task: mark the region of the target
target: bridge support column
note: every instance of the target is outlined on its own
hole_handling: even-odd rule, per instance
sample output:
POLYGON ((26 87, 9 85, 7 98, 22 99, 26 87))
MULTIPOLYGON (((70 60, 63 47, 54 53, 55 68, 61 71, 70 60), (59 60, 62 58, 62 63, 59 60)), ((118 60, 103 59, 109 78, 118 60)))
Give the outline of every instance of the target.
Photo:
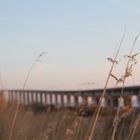
POLYGON ((82 106, 83 104, 83 97, 82 96, 78 96, 78 102, 79 106, 82 106))
POLYGON ((75 106, 74 101, 75 101, 74 98, 76 96, 71 95, 70 98, 70 102, 71 102, 70 106, 73 107, 75 106))
POLYGON ((52 94, 52 105, 56 106, 55 105, 56 103, 55 94, 52 94))
POLYGON ((131 106, 136 108, 139 107, 139 100, 137 95, 132 95, 131 100, 131 106))
POLYGON ((27 93, 29 94, 29 105, 32 105, 32 100, 33 102, 32 97, 32 92, 27 93))
POLYGON ((45 106, 46 105, 45 100, 45 93, 43 91, 42 95, 43 101, 43 105, 45 106))
POLYGON ((124 105, 124 98, 123 97, 119 97, 118 100, 118 106, 120 107, 124 107, 125 103, 124 105))
POLYGON ((63 97, 64 103, 64 107, 67 107, 68 105, 67 95, 64 95, 63 97))
POLYGON ((87 104, 88 106, 92 106, 96 104, 95 103, 92 96, 88 96, 90 97, 87 97, 87 104))
POLYGON ((57 98, 57 107, 60 108, 61 106, 61 95, 60 94, 56 94, 57 98))
POLYGON ((101 107, 106 107, 107 106, 107 102, 105 97, 100 97, 100 103, 101 107))

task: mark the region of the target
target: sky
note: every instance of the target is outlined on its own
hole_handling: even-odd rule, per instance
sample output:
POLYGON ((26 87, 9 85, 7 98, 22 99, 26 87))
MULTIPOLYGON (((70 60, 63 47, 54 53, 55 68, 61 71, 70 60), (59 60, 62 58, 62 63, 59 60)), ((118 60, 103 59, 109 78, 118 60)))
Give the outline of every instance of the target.
MULTIPOLYGON (((44 51, 48 53, 41 57, 41 62, 37 62, 33 68, 26 86, 27 89, 77 89, 100 88, 104 87, 105 81, 111 64, 105 59, 108 57, 113 57, 121 39, 124 31, 124 27, 126 26, 126 33, 119 57, 120 60, 124 54, 128 54, 132 45, 134 38, 140 31, 140 1, 138 0, 82 0, 69 0, 71 1, 63 0, 26 0, 22 1, 18 0, 0 0, 0 73, 1 79, 0 83, 1 87, 10 89, 15 88, 22 88, 28 72, 31 66, 34 62, 36 58, 40 53, 44 51)), ((140 77, 139 72, 140 64, 138 63, 135 67, 132 77, 127 80, 126 85, 140 85, 140 77)), ((119 77, 124 71, 126 60, 122 60, 119 66, 116 66, 114 71, 119 77)), ((140 38, 136 44, 134 52, 140 52, 140 38)), ((111 79, 108 86, 115 86, 115 81, 111 79)), ((140 56, 138 56, 138 61, 140 56)))

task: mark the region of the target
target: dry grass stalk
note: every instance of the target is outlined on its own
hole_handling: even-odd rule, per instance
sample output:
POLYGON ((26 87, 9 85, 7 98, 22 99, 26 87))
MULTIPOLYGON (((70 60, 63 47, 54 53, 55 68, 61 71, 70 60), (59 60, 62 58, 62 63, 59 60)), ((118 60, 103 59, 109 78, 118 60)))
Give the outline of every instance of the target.
MULTIPOLYGON (((128 69, 130 73, 132 72, 132 68, 133 64, 136 64, 134 60, 130 57, 128 57, 128 60, 125 71, 124 78, 122 85, 122 88, 120 98, 122 98, 124 91, 125 82, 128 77, 128 69)), ((133 56, 134 59, 135 55, 134 56, 132 55, 134 47, 135 47, 137 40, 140 35, 139 33, 135 38, 133 43, 132 46, 131 51, 130 49, 130 54, 127 56, 133 56)), ((117 122, 114 126, 111 140, 114 140, 115 138, 116 131, 117 129, 118 124, 117 122)), ((117 111, 115 118, 117 120, 119 120, 119 116, 121 108, 119 105, 117 111)))
MULTIPOLYGON (((110 59, 108 60, 112 62, 112 65, 109 72, 105 85, 103 92, 101 96, 101 99, 104 97, 106 93, 106 89, 110 78, 111 76, 111 74, 117 61, 118 56, 123 42, 125 35, 126 29, 125 29, 122 37, 120 42, 119 47, 115 56, 113 59, 110 59)), ((92 140, 92 138, 94 134, 95 129, 98 119, 99 115, 101 111, 101 107, 102 109, 101 104, 101 100, 99 102, 99 105, 97 111, 98 112, 94 112, 96 113, 92 128, 91 127, 91 132, 89 136, 88 140, 92 140)))
POLYGON ((71 128, 67 128, 66 131, 65 135, 68 137, 72 137, 70 136, 74 135, 74 130, 71 128))
POLYGON ((111 74, 111 78, 112 76, 116 81, 116 85, 120 84, 118 83, 123 83, 123 82, 125 78, 125 76, 121 76, 121 78, 117 78, 115 75, 111 74))
POLYGON ((114 127, 117 123, 117 126, 121 121, 121 120, 126 118, 131 115, 134 110, 135 109, 131 108, 125 112, 121 115, 119 119, 115 118, 114 117, 113 125, 114 127))
POLYGON ((47 133, 49 133, 53 132, 56 126, 56 123, 53 122, 49 124, 47 129, 47 133))
MULTIPOLYGON (((79 127, 79 124, 80 118, 76 118, 70 127, 66 129, 65 134, 66 138, 69 139, 73 139, 74 136, 76 131, 77 127, 79 127)), ((75 139, 75 138, 74 137, 74 139, 75 139)))
POLYGON ((135 133, 139 123, 140 123, 140 114, 139 114, 132 127, 132 133, 130 139, 131 140, 133 140, 135 133))
POLYGON ((118 61, 111 58, 107 58, 107 60, 113 63, 119 64, 118 63, 118 61))
POLYGON ((127 55, 123 56, 126 57, 130 59, 130 61, 134 62, 135 65, 137 62, 136 58, 135 57, 140 54, 139 52, 137 53, 136 53, 132 55, 127 55))
POLYGON ((75 140, 79 139, 78 138, 79 132, 80 132, 80 128, 82 123, 84 112, 82 112, 82 115, 81 115, 79 123, 77 132, 76 133, 75 140))
MULTIPOLYGON (((133 67, 136 63, 135 62, 130 65, 127 66, 129 67, 127 67, 124 75, 119 78, 118 79, 115 75, 111 74, 111 78, 112 76, 117 82, 116 81, 116 86, 120 83, 124 83, 124 82, 126 79, 127 78, 131 76, 132 76, 133 67)), ((133 62, 133 61, 132 60, 132 62, 133 62)))
MULTIPOLYGON (((32 70, 37 62, 40 62, 40 59, 42 56, 43 55, 47 52, 43 52, 40 54, 39 55, 35 60, 33 64, 32 64, 30 69, 27 74, 26 78, 24 82, 22 90, 23 92, 23 94, 20 94, 19 96, 19 100, 21 100, 21 98, 24 93, 24 91, 27 84, 29 78, 32 71, 32 70)), ((10 133, 8 139, 9 140, 13 139, 12 138, 13 131, 15 126, 17 117, 20 107, 20 102, 18 102, 17 105, 14 115, 14 117, 12 121, 12 125, 10 131, 10 133)))

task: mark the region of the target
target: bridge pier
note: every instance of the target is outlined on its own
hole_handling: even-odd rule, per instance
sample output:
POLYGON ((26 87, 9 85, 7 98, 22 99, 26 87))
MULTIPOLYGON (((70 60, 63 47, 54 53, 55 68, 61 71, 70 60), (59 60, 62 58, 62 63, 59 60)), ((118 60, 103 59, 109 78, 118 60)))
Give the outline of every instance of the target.
POLYGON ((55 94, 52 94, 52 105, 56 106, 55 105, 55 94))
POLYGON ((100 102, 99 100, 101 107, 107 107, 107 101, 105 97, 100 97, 100 102))
POLYGON ((92 106, 96 105, 96 103, 95 98, 94 98, 91 96, 90 95, 87 99, 88 106, 92 106))
POLYGON ((61 95, 60 94, 56 94, 57 98, 57 107, 60 108, 61 106, 61 95))
POLYGON ((84 105, 83 101, 83 97, 82 96, 78 96, 78 102, 79 106, 84 105))
POLYGON ((68 107, 67 100, 67 96, 65 94, 63 97, 64 103, 64 107, 68 107))
POLYGON ((133 95, 131 98, 131 106, 136 108, 140 106, 139 103, 139 99, 137 95, 133 95))
POLYGON ((75 105, 74 100, 75 102, 74 97, 73 95, 70 95, 70 100, 71 102, 70 107, 74 107, 75 105))
POLYGON ((118 106, 120 107, 124 107, 125 103, 124 105, 124 98, 123 97, 119 97, 118 100, 118 106))

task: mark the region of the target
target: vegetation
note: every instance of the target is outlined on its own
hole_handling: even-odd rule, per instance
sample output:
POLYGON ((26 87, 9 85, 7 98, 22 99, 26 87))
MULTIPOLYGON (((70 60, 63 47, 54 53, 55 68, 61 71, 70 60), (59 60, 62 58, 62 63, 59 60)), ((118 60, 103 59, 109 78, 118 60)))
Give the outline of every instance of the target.
MULTIPOLYGON (((140 122, 140 109, 129 107, 124 108, 118 105, 117 109, 112 108, 108 107, 102 107, 101 102, 102 104, 102 100, 106 95, 106 91, 110 77, 117 81, 115 85, 116 87, 120 82, 122 85, 122 89, 120 97, 122 99, 123 95, 125 83, 128 77, 132 76, 133 68, 137 63, 136 57, 140 53, 133 53, 134 48, 138 38, 140 34, 136 36, 129 54, 123 57, 128 58, 128 59, 124 74, 119 78, 113 74, 113 69, 114 71, 115 66, 119 64, 118 57, 125 35, 125 30, 123 36, 120 42, 118 49, 114 58, 108 58, 106 59, 112 63, 105 85, 104 89, 99 101, 99 105, 95 106, 88 107, 83 105, 84 106, 69 108, 57 108, 54 106, 45 106, 39 103, 35 103, 29 106, 20 105, 19 103, 10 105, 3 100, 0 103, 0 140, 61 140, 140 140, 140 133, 139 135, 140 128, 139 126, 140 122)), ((29 70, 23 86, 23 91, 24 91, 31 72, 36 62, 40 61, 39 58, 46 52, 42 52, 37 58, 29 70)), ((19 96, 20 100, 22 95, 19 96)))
MULTIPOLYGON (((15 128, 13 132, 13 135, 12 140, 67 140, 75 140, 73 139, 81 140, 85 140, 87 139, 87 135, 89 135, 89 126, 91 125, 92 115, 90 114, 83 117, 82 118, 82 122, 81 119, 81 115, 79 115, 78 111, 76 108, 70 109, 65 109, 63 108, 58 111, 55 109, 51 109, 50 111, 49 106, 46 110, 42 109, 44 107, 42 106, 38 105, 34 105, 32 106, 21 106, 19 113, 17 117, 15 128), (81 122, 80 129, 79 126, 80 120, 81 122), (78 133, 76 132, 79 131, 78 133)), ((129 140, 129 132, 133 132, 130 130, 135 129, 136 133, 135 132, 133 140, 139 140, 140 136, 139 132, 140 130, 138 123, 136 124, 140 111, 139 109, 135 109, 135 114, 133 114, 134 109, 130 114, 125 114, 126 111, 122 111, 121 114, 122 117, 118 125, 118 128, 116 132, 117 136, 116 139, 124 140, 127 139, 129 140), (132 117, 134 118, 133 123, 134 121, 135 126, 130 123, 132 121, 132 117)), ((95 132, 94 137, 95 140, 110 140, 112 131, 112 122, 116 111, 110 108, 105 108, 100 115, 95 132)), ((7 140, 11 125, 13 116, 14 116, 14 111, 16 107, 16 104, 10 105, 4 103, 2 109, 0 113, 0 140, 7 140)), ((87 112, 86 108, 82 111, 87 112)))

